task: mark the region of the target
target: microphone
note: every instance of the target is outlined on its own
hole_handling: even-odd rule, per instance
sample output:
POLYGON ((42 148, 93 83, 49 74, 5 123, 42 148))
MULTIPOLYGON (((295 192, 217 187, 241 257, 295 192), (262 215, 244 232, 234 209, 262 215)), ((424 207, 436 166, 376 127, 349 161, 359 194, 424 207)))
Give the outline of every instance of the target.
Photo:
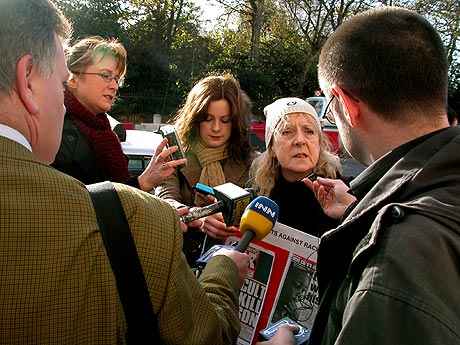
POLYGON ((203 190, 207 194, 211 194, 218 200, 216 203, 203 207, 194 209, 187 214, 181 217, 180 220, 185 223, 188 223, 192 221, 215 213, 222 212, 223 214, 224 220, 227 225, 239 225, 241 217, 246 207, 252 199, 252 194, 248 191, 232 183, 226 183, 212 188, 205 185, 199 184, 196 189, 201 192, 203 190), (210 190, 206 191, 202 186, 206 187, 210 190))
POLYGON ((222 245, 215 245, 199 258, 197 259, 196 264, 204 266, 211 259, 215 252, 222 248, 226 248, 243 252, 246 250, 250 242, 254 237, 257 239, 261 239, 269 233, 273 227, 278 217, 279 211, 279 207, 275 202, 268 198, 263 196, 259 196, 252 201, 245 209, 240 222, 240 231, 244 234, 236 246, 222 245))
POLYGON ((255 238, 259 240, 265 237, 270 232, 278 218, 279 208, 277 204, 272 200, 263 196, 259 196, 252 201, 246 208, 241 218, 240 226, 240 230, 243 236, 234 249, 240 252, 245 252, 251 240, 255 238))
POLYGON ((181 216, 181 221, 185 223, 188 223, 194 220, 213 214, 217 213, 221 211, 224 205, 224 202, 220 201, 217 202, 203 207, 201 207, 197 208, 189 212, 188 214, 181 216))

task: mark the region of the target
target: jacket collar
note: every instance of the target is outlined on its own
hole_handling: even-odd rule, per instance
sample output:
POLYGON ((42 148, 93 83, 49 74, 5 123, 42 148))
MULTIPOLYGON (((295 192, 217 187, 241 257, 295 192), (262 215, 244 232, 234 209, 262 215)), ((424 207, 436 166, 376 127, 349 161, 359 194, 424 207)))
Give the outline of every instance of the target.
POLYGON ((0 137, 0 148, 1 146, 0 152, 1 156, 28 161, 39 162, 35 157, 34 154, 21 144, 11 139, 1 136, 0 137))
MULTIPOLYGON (((457 155, 460 143, 460 127, 447 129, 432 137, 411 150, 391 167, 354 208, 340 226, 325 233, 321 238, 318 256, 318 269, 320 289, 324 294, 325 288, 325 282, 346 273, 350 268, 349 264, 355 262, 376 243, 381 223, 386 220, 386 214, 389 213, 396 222, 400 217, 397 213, 405 207, 416 208, 420 207, 407 201, 428 190, 433 190, 439 187, 439 179, 444 177, 443 167, 449 166, 452 171, 448 181, 442 181, 441 185, 445 186, 454 184, 452 188, 458 188, 458 179, 460 167, 460 161, 457 155), (338 262, 337 257, 343 258, 338 262)), ((427 212, 426 205, 422 211, 427 212)))

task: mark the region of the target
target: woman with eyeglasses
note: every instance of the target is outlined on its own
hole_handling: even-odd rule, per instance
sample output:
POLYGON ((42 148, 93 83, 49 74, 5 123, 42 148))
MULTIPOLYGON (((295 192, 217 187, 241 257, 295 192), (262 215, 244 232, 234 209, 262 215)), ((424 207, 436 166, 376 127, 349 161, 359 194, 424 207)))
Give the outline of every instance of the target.
POLYGON ((308 179, 314 180, 318 177, 334 179, 339 177, 341 168, 339 158, 330 152, 328 137, 322 132, 319 119, 314 107, 302 99, 296 98, 282 98, 265 107, 264 112, 266 119, 265 143, 267 150, 255 160, 251 168, 251 182, 258 194, 267 196, 274 200, 280 206, 279 222, 318 237, 323 233, 337 225, 338 221, 325 214, 322 209, 311 188, 307 187, 303 180, 308 179))
POLYGON ((99 182, 107 180, 124 183, 137 187, 145 191, 150 191, 165 178, 172 174, 176 166, 184 163, 184 160, 168 161, 169 154, 177 148, 164 149, 166 144, 165 140, 160 144, 146 170, 138 177, 131 177, 128 171, 128 159, 123 153, 119 139, 112 129, 106 113, 111 109, 117 96, 118 89, 122 85, 126 70, 127 53, 122 44, 115 40, 95 36, 80 40, 66 50, 67 65, 70 72, 70 77, 65 86, 64 97, 64 102, 66 109, 61 145, 53 164, 55 168, 72 176, 87 184, 99 182))
MULTIPOLYGON (((187 165, 179 169, 168 179, 156 188, 156 195, 168 201, 176 208, 203 206, 210 202, 192 188, 198 182, 214 187, 229 182, 241 186, 246 186, 250 166, 255 153, 250 147, 247 131, 247 123, 251 105, 249 98, 241 89, 238 81, 230 73, 221 75, 211 75, 198 81, 189 93, 183 106, 177 113, 175 120, 175 126, 187 159, 187 165)), ((184 248, 187 258, 191 264, 199 253, 202 236, 205 234, 217 241, 223 240, 237 231, 235 227, 225 224, 222 214, 216 214, 201 219, 201 225, 200 229, 193 228, 185 234, 184 248)))

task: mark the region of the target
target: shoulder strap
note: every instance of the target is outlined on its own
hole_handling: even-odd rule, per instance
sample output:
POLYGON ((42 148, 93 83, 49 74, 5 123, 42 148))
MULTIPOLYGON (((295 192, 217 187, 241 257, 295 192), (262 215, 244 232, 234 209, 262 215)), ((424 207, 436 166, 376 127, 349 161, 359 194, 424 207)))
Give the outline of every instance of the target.
POLYGON ((131 234, 124 210, 114 186, 111 182, 107 181, 87 186, 91 196, 96 213, 98 223, 106 250, 116 281, 118 292, 123 308, 127 324, 127 344, 161 344, 156 316, 154 313, 145 279, 134 241, 131 234))

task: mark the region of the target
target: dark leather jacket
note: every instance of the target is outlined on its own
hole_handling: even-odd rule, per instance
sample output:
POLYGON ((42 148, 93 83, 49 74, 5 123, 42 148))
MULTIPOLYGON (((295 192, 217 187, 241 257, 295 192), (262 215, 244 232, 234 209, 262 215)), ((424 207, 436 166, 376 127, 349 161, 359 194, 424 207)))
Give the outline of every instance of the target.
MULTIPOLYGON (((77 179, 86 184, 89 184, 108 180, 106 173, 99 166, 96 159, 96 156, 87 139, 80 131, 69 117, 65 116, 64 121, 61 144, 58 152, 52 166, 61 171, 77 179)), ((122 142, 126 139, 126 132, 122 126, 115 119, 115 122, 110 121, 113 130, 122 142)), ((132 182, 130 178, 126 183, 133 186, 137 187, 136 182, 132 182)))
POLYGON ((310 345, 411 344, 460 344, 460 142, 460 128, 450 128, 435 135, 413 148, 388 171, 357 205, 340 226, 322 236, 320 245, 318 275, 321 303, 314 325, 310 345))

